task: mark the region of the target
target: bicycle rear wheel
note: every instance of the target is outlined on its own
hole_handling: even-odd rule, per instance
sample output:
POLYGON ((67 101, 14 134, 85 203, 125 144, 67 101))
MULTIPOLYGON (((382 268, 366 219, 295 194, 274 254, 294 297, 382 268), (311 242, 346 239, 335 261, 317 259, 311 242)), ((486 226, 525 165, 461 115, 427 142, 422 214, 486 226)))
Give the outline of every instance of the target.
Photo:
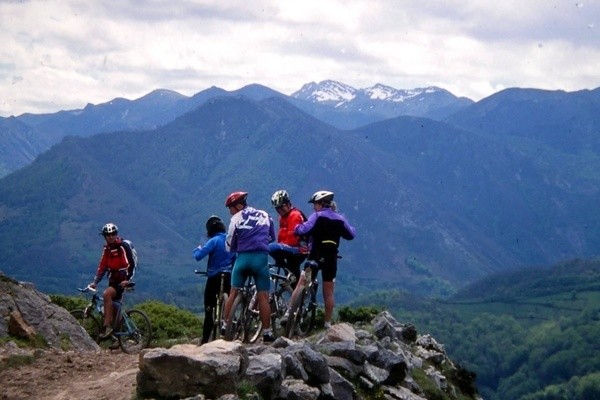
POLYGON ((244 294, 240 291, 233 302, 227 324, 225 335, 225 340, 243 340, 244 326, 244 312, 245 306, 244 301, 244 294))
POLYGON ((74 310, 69 313, 79 322, 79 323, 96 343, 100 343, 100 339, 99 337, 102 330, 102 325, 98 319, 92 314, 85 315, 85 312, 82 310, 74 310))
POLYGON ((126 312, 126 316, 122 318, 118 332, 113 334, 118 337, 120 346, 125 353, 134 354, 149 346, 151 340, 152 330, 150 320, 143 311, 133 309, 126 312))
POLYGON ((259 306, 258 301, 256 298, 256 292, 253 293, 254 299, 249 303, 253 303, 252 308, 247 308, 245 317, 244 336, 244 342, 250 343, 254 343, 259 337, 262 330, 262 323, 260 317, 259 306))
POLYGON ((274 336, 278 337, 285 335, 285 328, 281 326, 279 322, 286 312, 289 306, 291 301, 291 297, 293 290, 289 285, 278 294, 271 297, 270 301, 271 313, 271 326, 274 336))

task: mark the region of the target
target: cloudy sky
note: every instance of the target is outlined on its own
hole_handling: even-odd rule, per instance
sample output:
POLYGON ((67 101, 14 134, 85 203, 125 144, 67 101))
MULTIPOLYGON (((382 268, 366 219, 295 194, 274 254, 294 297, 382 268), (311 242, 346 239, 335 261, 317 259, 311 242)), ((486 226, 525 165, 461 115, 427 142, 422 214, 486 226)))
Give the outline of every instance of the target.
POLYGON ((40 113, 82 108, 88 103, 99 104, 117 97, 136 99, 155 89, 170 89, 189 96, 213 86, 233 91, 251 83, 258 83, 288 95, 298 90, 306 83, 333 79, 361 89, 380 83, 399 89, 439 86, 457 95, 478 100, 510 86, 572 91, 600 87, 600 0, 207 0, 0 0, 0 116, 18 115, 25 112, 40 113))

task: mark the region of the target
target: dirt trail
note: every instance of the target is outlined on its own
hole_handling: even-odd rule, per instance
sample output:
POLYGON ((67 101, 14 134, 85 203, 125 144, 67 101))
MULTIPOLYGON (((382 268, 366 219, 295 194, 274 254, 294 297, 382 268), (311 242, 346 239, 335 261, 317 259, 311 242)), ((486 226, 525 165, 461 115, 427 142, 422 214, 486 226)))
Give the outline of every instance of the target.
POLYGON ((119 350, 102 350, 97 352, 70 352, 46 351, 36 357, 33 363, 16 367, 12 367, 0 370, 0 400, 23 400, 28 399, 61 400, 81 399, 108 400, 130 400, 135 397, 136 377, 138 370, 138 355, 128 355, 119 350))

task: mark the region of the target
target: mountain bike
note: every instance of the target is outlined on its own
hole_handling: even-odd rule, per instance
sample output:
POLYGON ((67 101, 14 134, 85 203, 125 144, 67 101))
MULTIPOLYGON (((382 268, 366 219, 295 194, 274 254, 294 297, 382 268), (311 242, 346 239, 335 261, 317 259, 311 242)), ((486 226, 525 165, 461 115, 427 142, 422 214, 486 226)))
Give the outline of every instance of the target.
POLYGON ((305 277, 304 286, 294 304, 289 305, 290 311, 288 320, 285 326, 284 333, 285 337, 290 338, 294 335, 301 336, 309 335, 315 326, 315 321, 317 306, 317 300, 316 298, 318 286, 317 274, 319 269, 319 263, 312 261, 308 261, 304 271, 305 277))
MULTIPOLYGON (((124 298, 119 301, 112 301, 115 308, 115 315, 112 328, 113 328, 112 338, 117 340, 120 348, 126 353, 134 354, 149 346, 151 340, 152 330, 151 324, 149 319, 143 311, 135 309, 125 309, 123 304, 124 298)), ((70 312, 79 322, 96 342, 100 344, 105 339, 101 338, 104 304, 102 296, 98 294, 98 289, 88 286, 84 288, 77 288, 80 293, 91 294, 90 303, 82 310, 74 310, 70 312)), ((126 291, 132 291, 134 283, 130 283, 126 291)))
MULTIPOLYGON (((209 340, 215 340, 221 338, 221 324, 222 318, 224 311, 225 305, 228 299, 228 293, 224 292, 224 288, 226 273, 220 272, 220 288, 218 293, 216 296, 216 306, 212 310, 213 326, 211 334, 209 340)), ((195 270, 195 274, 204 276, 208 276, 207 271, 203 271, 195 270)))
POLYGON ((271 312, 271 326, 274 336, 278 337, 284 335, 284 329, 280 325, 278 321, 283 317, 287 310, 293 291, 291 285, 296 281, 296 277, 289 271, 285 268, 274 264, 269 264, 271 283, 271 289, 269 295, 269 301, 271 312))
POLYGON ((257 292, 253 277, 249 276, 246 280, 245 284, 242 288, 238 289, 238 293, 232 305, 229 317, 226 324, 225 337, 226 340, 240 340, 245 343, 254 343, 258 338, 262 329, 256 292, 257 292))

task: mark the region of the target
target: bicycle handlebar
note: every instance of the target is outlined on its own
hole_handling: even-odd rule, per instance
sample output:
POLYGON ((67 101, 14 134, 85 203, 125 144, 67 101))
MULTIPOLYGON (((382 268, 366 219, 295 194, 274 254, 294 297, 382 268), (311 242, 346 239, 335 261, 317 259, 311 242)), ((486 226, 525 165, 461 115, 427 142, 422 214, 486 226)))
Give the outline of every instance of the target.
POLYGON ((97 288, 92 287, 92 286, 89 285, 84 288, 77 288, 78 291, 84 293, 90 292, 95 293, 97 292, 97 288))
POLYGON ((286 276, 274 273, 270 273, 270 277, 279 280, 287 280, 288 278, 288 276, 286 276))
MULTIPOLYGON (((90 292, 95 294, 98 290, 97 287, 93 287, 89 285, 88 285, 84 288, 77 288, 78 291, 84 293, 90 292)), ((128 282, 128 283, 125 288, 126 290, 130 291, 134 290, 134 288, 136 284, 135 282, 128 282)))

